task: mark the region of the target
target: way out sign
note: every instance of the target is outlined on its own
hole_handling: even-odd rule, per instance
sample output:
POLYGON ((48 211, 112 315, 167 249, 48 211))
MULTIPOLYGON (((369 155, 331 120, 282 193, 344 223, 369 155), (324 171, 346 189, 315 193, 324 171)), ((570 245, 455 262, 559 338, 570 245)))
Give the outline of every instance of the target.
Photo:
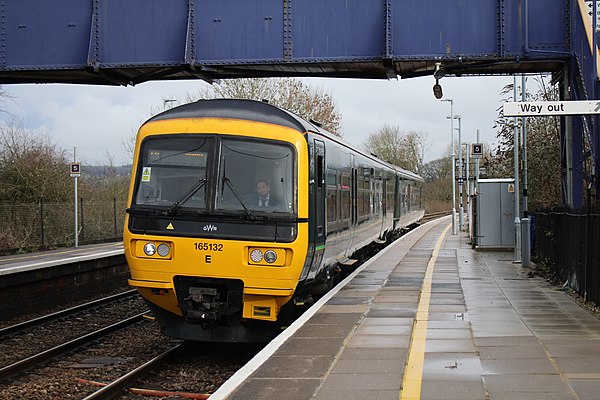
POLYGON ((593 101, 564 101, 542 102, 508 102, 503 104, 503 112, 505 117, 512 116, 548 116, 571 115, 596 114, 600 114, 600 99, 593 101))

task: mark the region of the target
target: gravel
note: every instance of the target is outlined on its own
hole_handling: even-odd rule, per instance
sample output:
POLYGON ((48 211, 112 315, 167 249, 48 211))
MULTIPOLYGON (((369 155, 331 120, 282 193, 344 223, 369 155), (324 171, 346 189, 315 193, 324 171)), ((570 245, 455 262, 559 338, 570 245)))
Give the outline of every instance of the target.
MULTIPOLYGON (((111 382, 179 342, 162 335, 157 322, 145 321, 110 335, 69 355, 63 356, 20 376, 14 377, 8 382, 0 382, 0 399, 31 399, 35 400, 60 399, 81 399, 99 389, 85 381, 111 382)), ((206 343, 187 342, 180 350, 142 380, 132 386, 160 390, 211 394, 215 391, 232 375, 261 349, 262 345, 206 343)), ((88 332, 110 324, 128 316, 143 312, 146 308, 141 298, 137 297, 99 309, 36 328, 27 333, 3 340, 0 344, 0 367, 88 332)), ((119 399, 142 399, 142 396, 125 393, 119 399)))

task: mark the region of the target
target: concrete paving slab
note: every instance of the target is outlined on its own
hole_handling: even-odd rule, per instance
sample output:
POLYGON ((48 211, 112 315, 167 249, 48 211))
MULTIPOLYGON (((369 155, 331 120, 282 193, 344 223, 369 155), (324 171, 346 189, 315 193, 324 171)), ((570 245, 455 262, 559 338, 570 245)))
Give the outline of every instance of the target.
POLYGON ((398 400, 398 391, 394 390, 350 390, 339 388, 336 390, 327 390, 323 389, 318 392, 314 400, 363 400, 367 399, 371 400, 398 400))
POLYGON ((303 357, 295 356, 286 357, 276 356, 271 358, 256 371, 252 378, 294 378, 303 379, 312 378, 319 379, 326 374, 334 360, 333 356, 326 357, 316 356, 303 357))
POLYGON ((405 366, 406 357, 395 357, 397 358, 360 360, 345 358, 340 358, 330 372, 332 374, 351 374, 359 371, 364 374, 378 374, 395 373, 402 374, 405 366))
POLYGON ((431 353, 438 352, 447 353, 451 352, 456 353, 468 353, 476 351, 472 340, 468 339, 427 339, 425 350, 426 353, 431 353))
POLYGON ((361 314, 369 310, 369 304, 363 304, 361 305, 324 305, 320 310, 321 312, 326 313, 347 313, 352 314, 359 313, 361 314))
POLYGON ((447 321, 431 320, 431 318, 428 322, 428 328, 433 329, 470 329, 470 321, 459 320, 447 321))
POLYGON ((570 381, 570 383, 578 397, 578 400, 597 400, 600 396, 600 379, 589 379, 579 380, 575 379, 570 381))
POLYGON ((481 381, 470 381, 458 380, 454 381, 436 380, 427 379, 423 381, 423 384, 421 392, 421 400, 480 400, 485 399, 485 393, 481 381))
POLYGON ((382 326, 389 325, 408 326, 412 327, 414 322, 414 318, 391 318, 367 317, 362 320, 361 325, 364 326, 382 326))
POLYGON ((507 346, 511 347, 516 346, 539 346, 539 341, 531 333, 526 336, 495 336, 475 338, 475 342, 478 347, 494 347, 507 346))
POLYGON ((398 373, 374 373, 372 374, 359 372, 344 374, 330 374, 325 381, 319 390, 320 391, 328 391, 332 392, 336 389, 344 388, 346 390, 376 391, 381 390, 395 390, 399 392, 402 380, 402 370, 398 373))
POLYGON ((512 358, 505 358, 501 359, 481 359, 481 365, 484 375, 501 374, 514 374, 518 373, 541 374, 555 374, 556 372, 554 366, 548 358, 536 358, 530 359, 518 358, 520 359, 512 358))
POLYGON ((424 362, 423 375, 424 380, 461 381, 478 381, 481 385, 482 366, 479 358, 476 353, 426 353, 424 362))
POLYGON ((367 336, 372 335, 395 335, 410 336, 413 327, 409 325, 385 325, 365 326, 363 325, 358 328, 355 335, 363 335, 367 336))
MULTIPOLYGON (((598 374, 600 377, 600 357, 562 357, 556 358, 555 356, 554 360, 557 364, 561 372, 569 374, 576 374, 580 373, 591 374, 598 374)), ((600 398, 600 391, 597 396, 600 398)))
POLYGON ((565 393, 570 391, 569 387, 558 374, 495 374, 485 375, 484 373, 483 378, 489 393, 511 393, 515 392, 526 393, 565 393))
POLYGON ((520 392, 488 392, 489 400, 583 400, 576 397, 574 393, 570 392, 556 393, 542 393, 520 392))
POLYGON ((320 384, 320 379, 249 379, 240 389, 236 391, 226 398, 229 400, 246 400, 250 399, 257 400, 270 400, 274 399, 283 400, 304 400, 309 399, 316 390, 320 384))
POLYGON ((328 313, 323 311, 318 313, 312 317, 308 323, 311 324, 344 324, 348 326, 354 326, 362 317, 362 313, 328 313))
POLYGON ((310 324, 302 327, 296 332, 295 337, 300 338, 344 338, 348 335, 349 329, 349 325, 319 324, 310 324))
POLYGON ((369 317, 381 317, 402 318, 412 318, 416 315, 416 311, 404 308, 387 308, 383 309, 368 309, 366 316, 369 317))
POLYGON ((410 341, 410 335, 371 335, 367 334, 365 335, 354 335, 350 340, 346 346, 350 348, 355 347, 382 348, 402 348, 404 349, 408 348, 410 341))
POLYGON ((495 360, 518 359, 547 359, 548 355, 545 350, 541 345, 537 344, 538 345, 526 346, 478 346, 477 348, 479 352, 481 360, 495 360))
POLYGON ((600 357, 600 340, 590 340, 586 339, 582 340, 568 340, 562 339, 550 339, 543 341, 548 351, 553 357, 575 357, 579 358, 592 357, 600 357))
POLYGON ((334 356, 338 353, 344 342, 344 338, 297 338, 293 337, 286 342, 279 350, 277 354, 279 356, 313 356, 317 357, 330 356, 334 356))
POLYGON ((431 327, 428 323, 427 340, 436 339, 460 339, 471 340, 472 334, 470 329, 457 329, 435 328, 431 327))
POLYGON ((369 362, 372 360, 395 359, 405 359, 409 349, 400 347, 392 348, 380 348, 358 347, 346 347, 339 357, 337 361, 346 360, 356 360, 369 362))

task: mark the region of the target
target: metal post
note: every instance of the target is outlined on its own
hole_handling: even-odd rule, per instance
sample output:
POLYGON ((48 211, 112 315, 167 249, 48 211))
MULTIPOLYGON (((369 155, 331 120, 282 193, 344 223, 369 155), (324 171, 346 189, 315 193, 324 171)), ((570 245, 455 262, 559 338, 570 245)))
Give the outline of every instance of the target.
POLYGON ((459 177, 458 181, 459 185, 459 227, 460 231, 464 231, 464 218, 463 195, 463 174, 462 167, 463 169, 462 158, 462 154, 461 121, 462 117, 457 115, 458 123, 459 121, 458 136, 459 162, 459 177))
MULTIPOLYGON (((479 156, 476 160, 475 169, 475 182, 474 195, 478 196, 479 192, 479 187, 480 165, 480 160, 479 156)), ((474 223, 476 229, 473 229, 473 237, 474 235, 473 242, 474 244, 478 243, 478 232, 479 228, 478 221, 476 220, 472 222, 474 223)), ((479 203, 477 197, 475 205, 476 205, 474 212, 477 216, 478 219, 478 212, 477 207, 479 203)), ((481 130, 477 129, 477 143, 481 143, 480 140, 480 131, 481 130)))
POLYGON ((80 217, 81 233, 81 237, 83 242, 85 242, 85 232, 84 213, 84 203, 83 198, 80 198, 80 217))
POLYGON ((471 195, 470 170, 469 172, 470 166, 470 152, 469 143, 465 143, 466 155, 466 181, 467 185, 466 188, 467 214, 466 218, 468 222, 469 228, 471 224, 471 204, 470 199, 471 195))
MULTIPOLYGON (((480 157, 476 158, 475 171, 475 187, 474 194, 478 194, 479 173, 480 161, 480 157)), ((480 131, 481 130, 477 129, 477 143, 481 143, 480 140, 480 131)))
POLYGON ((44 210, 44 206, 43 201, 44 200, 40 199, 40 213, 41 233, 41 244, 43 248, 45 245, 45 225, 44 218, 45 220, 44 210))
POLYGON ((117 209, 116 202, 116 198, 113 198, 113 213, 114 231, 114 239, 116 240, 118 236, 117 228, 117 224, 116 207, 117 209))
MULTIPOLYGON (((522 130, 523 134, 522 141, 523 175, 523 218, 521 221, 521 227, 522 253, 521 258, 523 267, 529 267, 531 259, 530 236, 530 220, 528 216, 528 183, 527 150, 527 136, 526 117, 522 117, 522 130)), ((525 75, 522 75, 522 101, 526 102, 526 80, 525 75)))
POLYGON ((455 172, 455 157, 454 134, 454 128, 453 123, 454 119, 453 104, 453 99, 445 99, 441 101, 446 101, 450 102, 451 106, 451 113, 450 117, 451 123, 451 146, 452 154, 451 152, 452 182, 452 235, 456 235, 456 210, 455 206, 456 202, 456 198, 455 194, 456 192, 455 183, 456 179, 455 172))
MULTIPOLYGON (((74 177, 74 243, 75 247, 78 247, 78 196, 77 191, 78 193, 78 178, 76 174, 74 177)), ((76 151, 76 147, 74 147, 74 162, 77 162, 76 151)))
MULTIPOLYGON (((521 262, 521 234, 520 219, 519 192, 520 194, 519 185, 519 135, 517 123, 517 117, 514 117, 514 180, 515 202, 515 219, 514 217, 515 233, 514 262, 517 263, 521 262)), ((513 92, 515 103, 517 100, 517 82, 516 75, 513 75, 513 92)))

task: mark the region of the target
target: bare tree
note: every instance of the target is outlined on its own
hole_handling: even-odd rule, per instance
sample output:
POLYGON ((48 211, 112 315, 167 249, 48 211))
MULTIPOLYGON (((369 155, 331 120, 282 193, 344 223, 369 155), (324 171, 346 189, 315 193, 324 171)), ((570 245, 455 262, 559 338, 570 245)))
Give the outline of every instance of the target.
POLYGON ((38 202, 41 198, 50 201, 63 201, 70 193, 68 189, 70 183, 65 152, 52 143, 48 134, 39 134, 24 127, 20 121, 14 119, 0 127, 0 201, 11 203, 23 203, 38 202))
POLYGON ((408 133, 404 133, 399 126, 386 125, 369 134, 367 140, 363 143, 362 147, 367 151, 390 163, 415 172, 422 171, 424 155, 428 145, 427 140, 428 134, 424 132, 409 131, 408 133))
MULTIPOLYGON (((528 181, 528 189, 529 205, 532 210, 553 207, 561 204, 562 200, 560 191, 561 185, 560 179, 561 175, 559 117, 546 116, 527 118, 528 181)), ((497 135, 499 143, 496 153, 496 162, 491 164, 492 172, 496 176, 500 175, 509 176, 514 176, 514 117, 504 117, 499 109, 499 118, 494 126, 499 129, 497 135)), ((527 101, 559 101, 558 87, 549 85, 544 77, 536 77, 535 81, 539 87, 537 92, 527 94, 527 101)), ((505 86, 501 94, 508 100, 512 100, 513 84, 505 86)), ((517 126, 519 133, 522 128, 522 118, 517 118, 517 126)))
POLYGON ((272 104, 286 109, 295 113, 305 119, 315 121, 321 124, 323 128, 341 137, 341 114, 331 94, 324 91, 323 89, 311 86, 299 79, 285 78, 243 78, 239 79, 222 80, 219 84, 201 88, 195 95, 188 94, 187 101, 194 101, 200 99, 229 98, 265 100, 272 104))

